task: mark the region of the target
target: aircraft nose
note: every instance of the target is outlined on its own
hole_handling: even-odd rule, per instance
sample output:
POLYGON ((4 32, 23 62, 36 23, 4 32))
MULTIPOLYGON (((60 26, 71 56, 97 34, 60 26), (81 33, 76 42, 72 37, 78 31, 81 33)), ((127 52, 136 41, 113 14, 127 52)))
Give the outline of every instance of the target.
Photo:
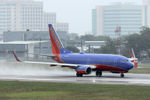
POLYGON ((135 66, 131 63, 129 63, 129 65, 128 69, 131 69, 135 66))

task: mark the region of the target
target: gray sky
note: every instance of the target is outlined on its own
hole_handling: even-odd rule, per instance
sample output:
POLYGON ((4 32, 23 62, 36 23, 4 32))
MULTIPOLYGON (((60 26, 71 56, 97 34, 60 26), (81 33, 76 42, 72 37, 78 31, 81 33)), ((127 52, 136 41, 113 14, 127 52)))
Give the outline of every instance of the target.
POLYGON ((57 16, 57 21, 62 22, 68 22, 70 27, 69 26, 69 31, 81 34, 85 34, 85 32, 91 32, 92 28, 91 29, 92 23, 91 10, 97 5, 108 5, 114 2, 135 2, 139 5, 143 4, 142 3, 142 0, 35 0, 38 1, 43 1, 44 5, 44 11, 51 12, 56 12, 57 16))

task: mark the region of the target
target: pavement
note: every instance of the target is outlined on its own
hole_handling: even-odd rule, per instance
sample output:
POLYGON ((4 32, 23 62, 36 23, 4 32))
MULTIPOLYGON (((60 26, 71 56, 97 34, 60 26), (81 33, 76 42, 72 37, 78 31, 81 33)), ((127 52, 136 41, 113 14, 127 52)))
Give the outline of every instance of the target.
POLYGON ((56 74, 52 76, 50 75, 38 75, 40 76, 36 75, 0 75, 0 80, 11 81, 27 81, 44 82, 51 82, 68 83, 77 83, 94 84, 111 84, 128 85, 137 85, 146 86, 150 86, 150 74, 125 74, 127 75, 123 78, 120 78, 120 75, 116 75, 109 73, 104 73, 102 77, 95 77, 93 74, 91 75, 86 76, 82 77, 77 77, 74 75, 70 74, 69 76, 69 74, 63 75, 65 74, 61 75, 62 74, 56 75, 56 74))
POLYGON ((122 78, 121 79, 120 74, 106 73, 104 72, 102 77, 96 77, 94 71, 93 73, 89 75, 85 75, 82 77, 76 77, 76 72, 72 70, 68 70, 68 68, 64 68, 56 67, 50 68, 52 67, 41 65, 21 64, 15 63, 9 63, 5 62, 0 64, 0 80, 11 81, 27 81, 44 82, 52 82, 69 83, 76 83, 93 84, 111 84, 128 85, 137 85, 146 86, 150 86, 150 74, 140 74, 126 73, 124 78, 122 78))

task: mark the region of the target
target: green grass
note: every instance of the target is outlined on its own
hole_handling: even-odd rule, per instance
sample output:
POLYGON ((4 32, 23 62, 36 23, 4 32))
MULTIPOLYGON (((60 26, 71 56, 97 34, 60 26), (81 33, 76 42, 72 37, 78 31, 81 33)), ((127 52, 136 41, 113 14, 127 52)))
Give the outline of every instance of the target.
POLYGON ((15 82, 4 81, 0 81, 0 100, 149 100, 150 96, 150 87, 148 86, 136 86, 130 85, 132 86, 122 85, 107 85, 89 84, 79 84, 63 83, 59 83, 41 82, 19 82, 15 81, 15 82))
POLYGON ((37 92, 33 91, 34 92, 27 92, 15 93, 9 94, 5 96, 12 97, 39 97, 52 96, 61 95, 65 93, 61 92, 57 91, 59 92, 52 92, 46 91, 48 92, 41 91, 37 92))

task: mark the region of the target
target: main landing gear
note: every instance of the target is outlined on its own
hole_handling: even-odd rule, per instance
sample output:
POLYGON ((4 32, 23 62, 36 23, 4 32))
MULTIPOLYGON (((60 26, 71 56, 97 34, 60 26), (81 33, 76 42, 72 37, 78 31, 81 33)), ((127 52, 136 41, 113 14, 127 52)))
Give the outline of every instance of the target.
POLYGON ((103 76, 102 75, 102 71, 101 70, 97 70, 96 72, 96 76, 99 77, 103 76))
POLYGON ((121 72, 120 77, 124 78, 124 73, 122 73, 121 72))
POLYGON ((76 76, 79 77, 83 77, 83 74, 79 73, 76 73, 76 76))

